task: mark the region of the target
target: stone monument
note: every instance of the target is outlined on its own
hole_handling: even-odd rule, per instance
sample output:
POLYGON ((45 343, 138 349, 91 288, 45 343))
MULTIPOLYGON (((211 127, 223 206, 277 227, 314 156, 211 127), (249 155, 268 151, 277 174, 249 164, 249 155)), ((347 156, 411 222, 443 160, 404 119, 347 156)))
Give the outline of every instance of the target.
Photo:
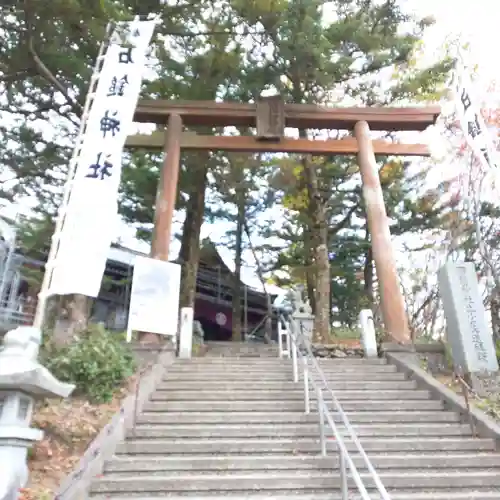
POLYGON ((487 377, 494 373, 498 372, 499 367, 491 330, 486 320, 486 314, 479 288, 474 264, 469 262, 463 263, 448 262, 440 270, 438 276, 439 288, 447 324, 448 341, 451 347, 452 355, 455 368, 464 373, 472 384, 476 385, 475 389, 480 389, 477 385, 477 377, 487 377))

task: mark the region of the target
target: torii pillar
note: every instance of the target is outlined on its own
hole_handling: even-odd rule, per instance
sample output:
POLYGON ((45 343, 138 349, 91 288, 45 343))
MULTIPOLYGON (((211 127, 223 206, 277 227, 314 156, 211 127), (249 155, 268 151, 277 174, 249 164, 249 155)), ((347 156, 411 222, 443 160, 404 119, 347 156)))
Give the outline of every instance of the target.
POLYGON ((362 189, 366 212, 367 223, 371 239, 372 250, 379 287, 380 299, 385 329, 391 338, 401 343, 409 343, 411 339, 409 329, 404 300, 400 286, 389 226, 378 169, 371 139, 369 124, 365 121, 359 121, 354 128, 355 136, 358 142, 358 160, 362 182, 362 189))

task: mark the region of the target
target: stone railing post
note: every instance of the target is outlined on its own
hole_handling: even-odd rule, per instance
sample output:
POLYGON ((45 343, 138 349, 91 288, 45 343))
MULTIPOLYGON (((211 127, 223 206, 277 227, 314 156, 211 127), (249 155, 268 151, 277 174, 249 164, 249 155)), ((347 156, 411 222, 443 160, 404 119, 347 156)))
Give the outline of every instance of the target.
POLYGON ((19 489, 26 485, 28 478, 27 451, 33 443, 42 439, 43 431, 30 427, 35 399, 50 397, 68 397, 74 389, 74 385, 60 382, 44 367, 37 361, 42 335, 40 330, 34 327, 24 326, 10 331, 5 335, 0 353, 0 500, 17 500, 19 496, 19 489))

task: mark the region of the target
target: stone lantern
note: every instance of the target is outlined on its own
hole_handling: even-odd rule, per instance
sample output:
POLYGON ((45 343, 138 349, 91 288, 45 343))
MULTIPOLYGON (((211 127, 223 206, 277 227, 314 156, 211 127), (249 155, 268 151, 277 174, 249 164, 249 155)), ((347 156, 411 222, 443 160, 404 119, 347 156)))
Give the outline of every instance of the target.
POLYGON ((292 316, 297 328, 301 333, 303 335, 311 341, 313 336, 314 322, 315 317, 312 313, 312 309, 308 300, 303 301, 303 286, 301 286, 293 293, 292 298, 294 309, 293 315, 292 316))
POLYGON ((27 453, 33 443, 42 439, 44 432, 30 427, 35 398, 68 397, 74 389, 74 385, 61 382, 54 377, 45 367, 38 363, 37 359, 42 336, 41 331, 33 327, 23 326, 10 331, 5 335, 0 355, 0 500, 16 500, 19 496, 19 489, 25 486, 28 478, 27 453))

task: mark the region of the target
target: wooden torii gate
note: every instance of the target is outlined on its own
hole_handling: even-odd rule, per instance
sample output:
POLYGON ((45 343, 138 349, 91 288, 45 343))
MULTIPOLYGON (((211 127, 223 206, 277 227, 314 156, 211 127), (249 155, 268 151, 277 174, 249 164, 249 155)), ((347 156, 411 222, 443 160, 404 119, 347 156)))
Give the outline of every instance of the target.
POLYGON ((253 105, 230 102, 143 100, 138 103, 134 118, 135 122, 155 124, 168 127, 149 135, 130 135, 125 147, 164 151, 165 157, 158 187, 151 254, 155 259, 168 260, 178 181, 181 150, 223 150, 237 152, 274 152, 305 153, 313 155, 357 154, 362 180, 368 227, 371 236, 373 256, 380 290, 382 314, 386 330, 394 340, 403 343, 411 342, 404 302, 397 275, 388 222, 375 155, 428 156, 428 147, 422 144, 401 144, 370 139, 370 130, 385 131, 422 131, 435 122, 440 113, 440 107, 398 108, 330 108, 313 105, 285 104, 279 96, 263 98, 253 105), (285 127, 304 129, 332 129, 354 131, 354 136, 338 140, 296 139, 284 137, 285 127), (183 126, 223 127, 236 126, 257 128, 256 136, 212 136, 183 131, 183 126))

